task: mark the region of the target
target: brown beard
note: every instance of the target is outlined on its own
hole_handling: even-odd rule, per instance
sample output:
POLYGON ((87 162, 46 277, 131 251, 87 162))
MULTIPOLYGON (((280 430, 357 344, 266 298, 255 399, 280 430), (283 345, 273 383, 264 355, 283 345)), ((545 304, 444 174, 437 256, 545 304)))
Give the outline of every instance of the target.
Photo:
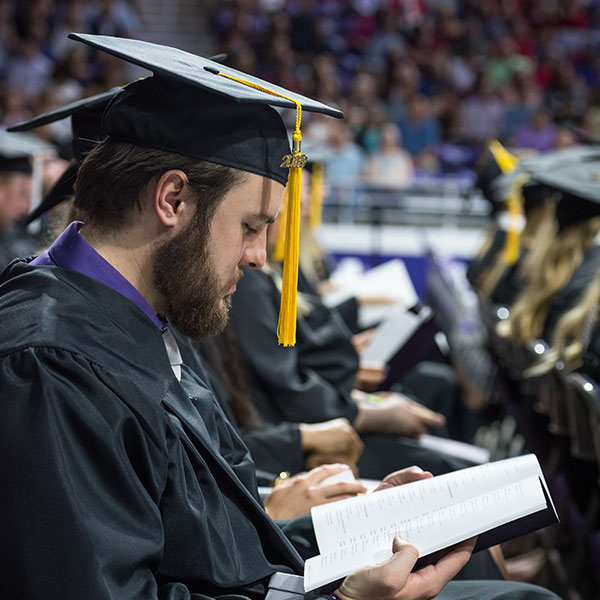
POLYGON ((153 273, 154 285, 160 294, 163 302, 163 310, 175 328, 185 335, 198 341, 222 331, 228 322, 231 297, 226 297, 223 305, 220 301, 241 275, 241 269, 237 271, 234 278, 224 290, 220 287, 217 275, 213 272, 212 262, 207 244, 209 231, 198 219, 193 219, 184 230, 155 250, 153 256, 153 273))

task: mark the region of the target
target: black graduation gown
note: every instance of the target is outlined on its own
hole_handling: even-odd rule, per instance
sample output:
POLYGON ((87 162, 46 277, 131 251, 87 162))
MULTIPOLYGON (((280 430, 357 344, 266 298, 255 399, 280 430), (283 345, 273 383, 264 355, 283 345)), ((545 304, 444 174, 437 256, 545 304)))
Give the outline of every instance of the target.
POLYGON ((278 345, 276 333, 281 295, 272 278, 264 272, 247 269, 238 283, 232 302, 231 319, 239 345, 253 378, 253 397, 260 413, 271 422, 321 422, 340 417, 347 417, 352 423, 357 413, 357 408, 350 396, 358 366, 358 356, 352 344, 350 332, 338 314, 327 309, 315 299, 314 307, 306 317, 297 319, 297 345, 286 349, 278 345))
POLYGON ((594 324, 590 334, 590 338, 584 350, 582 358, 583 363, 579 371, 591 378, 597 383, 600 383, 600 320, 594 324))
POLYGON ((37 248, 37 244, 31 236, 19 225, 16 225, 11 228, 0 232, 0 273, 15 258, 19 256, 26 256, 35 252, 37 248))
POLYGON ((543 339, 552 344, 555 328, 561 316, 576 306, 582 299, 589 285, 595 280, 599 273, 600 269, 600 245, 594 245, 587 250, 584 255, 582 261, 575 270, 567 283, 556 296, 551 305, 544 326, 544 330, 543 339))
MULTIPOLYGON (((351 297, 335 307, 338 312, 352 333, 358 333, 361 329, 359 325, 359 306, 357 298, 351 297)), ((301 267, 299 267, 298 274, 298 291, 312 296, 319 296, 315 287, 304 273, 301 267)))
POLYGON ((306 466, 301 445, 301 436, 298 424, 284 422, 276 424, 267 424, 255 429, 245 429, 240 426, 231 408, 229 395, 218 375, 202 357, 203 347, 197 349, 190 339, 174 331, 183 361, 192 368, 211 389, 228 419, 234 426, 249 450, 257 471, 257 478, 259 485, 271 485, 277 476, 283 471, 295 473, 305 470, 306 466))
POLYGON ((524 288, 524 282, 520 274, 520 270, 528 250, 521 247, 518 260, 512 265, 506 268, 490 296, 490 300, 497 305, 512 306, 524 288))
POLYGON ((492 242, 487 250, 482 257, 472 259, 469 264, 467 269, 466 276, 468 280, 474 288, 478 288, 478 281, 482 274, 488 267, 496 256, 502 249, 504 245, 506 237, 506 232, 501 229, 497 229, 494 234, 492 242))
POLYGON ((267 516, 255 492, 254 467, 243 444, 199 378, 184 365, 181 384, 174 377, 159 330, 134 304, 113 290, 81 274, 54 267, 34 267, 17 261, 0 277, 0 456, 0 477, 4 483, 0 499, 0 597, 37 599, 107 599, 264 598, 266 580, 277 570, 301 572, 302 561, 280 529, 267 516))

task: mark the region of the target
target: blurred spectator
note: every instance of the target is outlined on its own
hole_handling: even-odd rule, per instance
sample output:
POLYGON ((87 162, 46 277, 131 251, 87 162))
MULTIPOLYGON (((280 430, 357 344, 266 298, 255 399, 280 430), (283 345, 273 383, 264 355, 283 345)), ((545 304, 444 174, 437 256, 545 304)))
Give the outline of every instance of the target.
POLYGON ((372 185, 392 189, 400 189, 408 187, 413 183, 414 171, 412 157, 402 146, 400 129, 395 123, 387 122, 381 127, 381 143, 379 148, 369 159, 365 174, 365 181, 372 185))
POLYGON ((487 76, 482 75, 474 91, 462 104, 460 110, 459 133, 465 139, 475 143, 482 143, 491 138, 498 137, 504 115, 505 107, 498 95, 497 91, 487 76))
POLYGON ((530 149, 542 152, 552 149, 556 146, 557 128, 552 122, 549 114, 545 108, 540 108, 533 115, 530 122, 519 127, 515 132, 513 143, 517 148, 521 148, 530 149))
POLYGON ((42 43, 44 32, 44 24, 38 20, 32 27, 33 32, 26 38, 19 41, 17 48, 17 52, 7 60, 6 70, 7 74, 7 82, 11 88, 21 91, 30 99, 38 95, 49 85, 54 68, 52 60, 42 52, 42 43))
POLYGON ((440 141, 440 129, 438 121, 432 113, 430 100, 422 94, 417 94, 411 98, 405 118, 401 119, 399 124, 402 135, 403 145, 412 156, 418 166, 422 164, 430 164, 440 141))
POLYGON ((139 28, 139 22, 136 13, 127 2, 120 0, 97 0, 99 1, 86 6, 86 12, 85 19, 89 31, 95 34, 108 35, 120 37, 135 37, 135 33, 139 28))
POLYGON ((326 163, 325 172, 325 178, 328 184, 342 188, 352 188, 358 183, 365 164, 365 156, 363 150, 353 141, 351 133, 346 124, 340 121, 335 121, 332 126, 330 139, 331 155, 326 163))

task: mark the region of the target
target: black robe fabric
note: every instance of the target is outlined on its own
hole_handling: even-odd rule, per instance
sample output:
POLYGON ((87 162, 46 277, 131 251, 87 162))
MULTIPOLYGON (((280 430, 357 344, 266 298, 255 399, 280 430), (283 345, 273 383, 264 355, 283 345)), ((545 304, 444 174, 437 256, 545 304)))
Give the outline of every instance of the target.
POLYGON ((552 303, 545 321, 543 339, 551 344, 553 342, 554 330, 561 316, 579 304, 585 294, 588 287, 598 276, 600 272, 600 245, 594 245, 587 250, 583 257, 582 261, 575 270, 566 285, 556 296, 552 303))
MULTIPOLYGON (((351 333, 358 333, 361 329, 359 325, 359 306, 357 298, 351 297, 335 307, 337 311, 345 322, 351 333)), ((304 294, 316 297, 318 296, 318 292, 316 288, 305 274, 300 265, 298 272, 298 291, 304 294)))
POLYGON ((352 344, 350 332, 339 315, 315 300, 311 312, 303 318, 298 318, 296 346, 287 348, 278 345, 276 332, 279 312, 280 293, 271 277, 264 272, 247 269, 238 283, 232 302, 231 319, 239 345, 253 378, 253 397, 260 413, 271 422, 321 422, 340 417, 347 417, 352 423, 357 413, 357 408, 350 396, 358 366, 358 356, 352 344))
POLYGON ((600 320, 594 324, 590 334, 589 340, 583 352, 582 359, 583 363, 579 371, 593 380, 597 383, 600 383, 600 320))
POLYGON ((525 283, 521 276, 520 270, 528 250, 525 248, 521 247, 519 257, 513 265, 508 266, 500 278, 495 288, 490 295, 490 299, 495 305, 512 306, 525 287, 525 283))
POLYGON ((35 599, 146 599, 263 598, 266 580, 277 570, 301 573, 302 561, 288 540, 266 514, 255 491, 254 466, 245 447, 195 372, 184 366, 181 383, 174 377, 159 330, 136 306, 115 291, 80 274, 53 267, 34 267, 14 262, 0 280, 0 382, 1 396, 0 475, 4 484, 1 499, 0 597, 35 599))
POLYGON ((266 424, 254 429, 245 428, 240 425, 232 409, 229 395, 223 383, 217 374, 210 366, 207 360, 202 360, 202 352, 207 351, 210 345, 198 347, 187 338, 174 331, 184 364, 190 365, 210 387, 228 419, 234 426, 249 450, 257 471, 257 480, 259 485, 271 485, 279 474, 284 471, 295 473, 305 470, 306 466, 301 444, 301 436, 298 424, 285 422, 276 424, 266 424))
POLYGON ((37 251, 38 243, 18 224, 5 231, 0 230, 0 273, 17 257, 29 255, 37 251))
POLYGON ((489 247, 482 257, 472 259, 469 264, 467 269, 466 276, 471 285, 476 289, 478 285, 478 281, 482 274, 490 265, 499 252, 503 249, 506 237, 506 232, 502 229, 497 229, 494 234, 492 241, 489 247))

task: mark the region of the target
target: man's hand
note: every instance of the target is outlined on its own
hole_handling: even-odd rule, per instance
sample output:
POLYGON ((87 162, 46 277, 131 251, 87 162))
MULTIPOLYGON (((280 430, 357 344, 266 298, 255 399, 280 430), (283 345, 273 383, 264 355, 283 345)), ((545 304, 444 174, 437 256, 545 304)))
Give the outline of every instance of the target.
MULTIPOLYGON (((445 424, 445 417, 419 404, 400 394, 386 394, 382 400, 376 404, 371 404, 363 401, 359 402, 360 411, 354 423, 354 427, 361 433, 373 432, 395 434, 418 438, 422 434, 426 432, 430 426, 439 426, 445 424)), ((383 392, 378 395, 383 396, 383 392)))
POLYGON ((347 465, 352 471, 356 479, 359 477, 359 470, 355 462, 349 459, 347 456, 338 454, 312 453, 305 456, 305 460, 306 468, 309 470, 327 464, 340 464, 347 465))
POLYGON ((387 377, 387 366, 367 366, 361 365, 357 371, 354 383, 354 387, 365 392, 371 392, 377 389, 387 377))
POLYGON ((300 424, 301 441, 303 452, 311 454, 341 455, 347 457, 349 462, 355 463, 363 452, 363 444, 359 436, 348 420, 344 418, 338 418, 326 422, 313 424, 300 424))
POLYGON ((446 585, 469 560, 476 538, 458 544, 435 564, 427 566, 415 572, 411 572, 418 558, 418 551, 414 546, 396 536, 393 542, 393 556, 386 562, 361 569, 349 575, 335 593, 342 600, 428 600, 436 597, 446 585))
POLYGON ((347 465, 323 465, 305 473, 294 475, 275 487, 264 503, 266 511, 272 519, 293 519, 309 512, 311 507, 355 496, 366 491, 363 485, 358 482, 341 482, 324 485, 320 485, 326 478, 348 469, 347 465))
POLYGON ((423 471, 419 466, 412 466, 394 472, 386 476, 378 487, 373 491, 378 491, 424 479, 432 478, 433 474, 428 471, 423 471))

